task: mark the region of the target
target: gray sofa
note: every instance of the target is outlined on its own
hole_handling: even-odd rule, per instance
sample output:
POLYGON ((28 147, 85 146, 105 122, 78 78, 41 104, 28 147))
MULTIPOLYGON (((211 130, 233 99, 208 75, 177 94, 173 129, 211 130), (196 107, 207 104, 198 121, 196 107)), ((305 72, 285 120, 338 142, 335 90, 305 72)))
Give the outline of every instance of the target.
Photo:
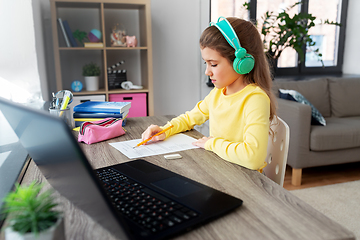
POLYGON ((318 125, 311 125, 311 106, 294 101, 277 98, 278 104, 277 114, 281 118, 289 125, 290 131, 290 140, 288 160, 288 165, 292 167, 292 185, 301 185, 302 169, 312 167, 353 162, 360 161, 360 78, 321 78, 312 80, 296 81, 274 81, 273 86, 274 93, 279 97, 279 89, 283 89, 294 90, 300 93, 322 114, 326 121, 326 126, 318 125))

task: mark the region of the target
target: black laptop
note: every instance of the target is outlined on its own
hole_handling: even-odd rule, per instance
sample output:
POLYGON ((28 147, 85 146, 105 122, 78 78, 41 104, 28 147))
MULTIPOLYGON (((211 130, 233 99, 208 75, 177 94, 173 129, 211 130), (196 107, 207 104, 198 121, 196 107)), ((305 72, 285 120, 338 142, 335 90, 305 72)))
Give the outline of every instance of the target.
POLYGON ((43 111, 30 109, 24 106, 0 98, 0 110, 16 133, 22 144, 53 188, 86 213, 115 236, 121 239, 164 239, 190 230, 225 214, 242 205, 242 200, 231 196, 160 167, 141 159, 94 170, 91 166, 72 133, 64 121, 43 111))

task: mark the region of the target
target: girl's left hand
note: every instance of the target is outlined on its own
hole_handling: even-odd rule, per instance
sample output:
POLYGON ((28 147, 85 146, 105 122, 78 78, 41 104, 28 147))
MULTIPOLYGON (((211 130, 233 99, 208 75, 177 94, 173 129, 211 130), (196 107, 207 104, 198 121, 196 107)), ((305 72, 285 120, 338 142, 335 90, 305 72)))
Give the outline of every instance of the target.
POLYGON ((214 137, 202 137, 202 138, 197 140, 197 141, 192 143, 192 144, 201 148, 206 148, 204 147, 206 142, 210 139, 214 137))

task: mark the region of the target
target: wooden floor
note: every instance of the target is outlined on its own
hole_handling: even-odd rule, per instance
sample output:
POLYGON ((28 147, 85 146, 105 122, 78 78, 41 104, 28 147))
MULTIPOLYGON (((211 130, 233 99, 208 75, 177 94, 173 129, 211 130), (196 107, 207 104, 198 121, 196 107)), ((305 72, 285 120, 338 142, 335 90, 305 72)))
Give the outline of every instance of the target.
POLYGON ((287 166, 284 182, 284 188, 288 190, 293 190, 327 185, 358 180, 360 180, 360 162, 356 162, 358 163, 353 163, 336 165, 320 167, 310 168, 306 168, 302 170, 302 183, 300 187, 296 187, 291 184, 292 167, 287 166))

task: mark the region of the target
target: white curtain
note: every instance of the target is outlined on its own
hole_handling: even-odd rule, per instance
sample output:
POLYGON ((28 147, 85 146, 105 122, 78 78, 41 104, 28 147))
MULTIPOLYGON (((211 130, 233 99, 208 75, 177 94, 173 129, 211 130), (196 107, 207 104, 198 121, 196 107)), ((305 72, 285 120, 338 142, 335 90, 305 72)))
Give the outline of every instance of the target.
POLYGON ((38 68, 37 55, 35 45, 35 39, 34 22, 32 4, 31 0, 0 0, 0 96, 17 102, 26 103, 38 103, 42 102, 42 98, 39 73, 38 68))

